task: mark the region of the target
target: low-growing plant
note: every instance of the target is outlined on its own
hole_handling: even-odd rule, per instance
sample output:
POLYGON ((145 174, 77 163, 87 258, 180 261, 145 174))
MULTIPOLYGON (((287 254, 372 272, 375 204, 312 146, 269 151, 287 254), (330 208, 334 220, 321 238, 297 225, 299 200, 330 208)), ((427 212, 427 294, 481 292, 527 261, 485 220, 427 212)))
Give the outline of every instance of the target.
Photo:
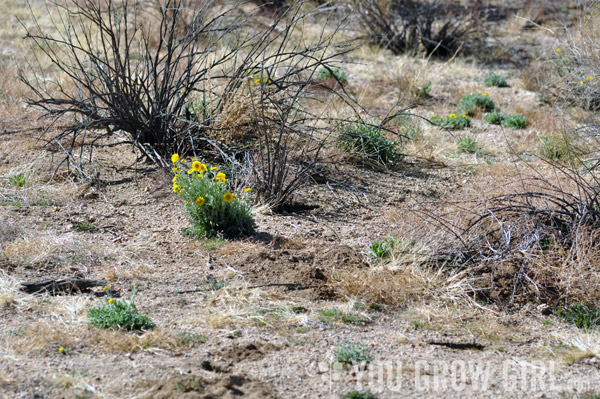
POLYGON ((377 399, 377 396, 369 391, 352 391, 340 395, 340 399, 377 399))
POLYGON ((469 136, 464 136, 459 138, 456 142, 458 149, 460 152, 472 154, 477 152, 478 148, 476 140, 469 136))
POLYGON ((579 328, 592 328, 600 325, 600 309, 593 304, 579 304, 575 305, 567 305, 559 308, 556 315, 569 323, 576 325, 579 328))
POLYGON ((469 94, 462 97, 458 105, 461 111, 465 113, 466 115, 471 116, 475 115, 479 111, 486 112, 490 112, 495 109, 495 104, 489 97, 486 92, 481 94, 469 94))
POLYGON ((188 345, 201 344, 206 342, 206 338, 203 334, 193 333, 185 331, 180 331, 177 335, 178 340, 181 345, 188 345))
POLYGON ((193 378, 185 379, 181 378, 177 381, 176 385, 178 391, 182 393, 195 392, 203 392, 205 383, 201 377, 195 378, 194 376, 193 378))
POLYGON ((250 189, 246 189, 240 193, 232 193, 228 187, 225 173, 219 172, 216 166, 211 167, 196 160, 192 160, 192 166, 188 169, 177 153, 172 155, 174 176, 172 180, 174 193, 185 201, 185 208, 188 214, 191 227, 187 232, 192 235, 199 237, 212 237, 221 236, 228 239, 232 239, 250 235, 254 233, 255 225, 250 206, 245 197, 250 189))
POLYGON ((131 297, 128 301, 124 300, 119 300, 113 297, 108 299, 106 304, 88 309, 88 317, 91 325, 102 328, 122 328, 128 330, 138 330, 153 329, 155 325, 148 316, 139 313, 134 302, 135 289, 134 287, 131 297))
POLYGON ((26 175, 20 173, 9 177, 9 182, 16 186, 20 187, 21 188, 25 186, 27 179, 26 175))
POLYGON ((421 98, 426 99, 430 98, 432 97, 431 92, 432 83, 433 82, 429 81, 424 86, 419 89, 419 94, 421 98))
POLYGON ((397 122, 400 126, 400 133, 406 136, 410 140, 416 141, 420 141, 424 139, 424 134, 418 119, 417 119, 410 115, 403 114, 398 117, 397 122))
POLYGON ((524 115, 520 114, 509 114, 504 116, 503 120, 501 122, 502 126, 514 129, 522 129, 528 127, 528 121, 524 115))
POLYGON ((338 82, 344 84, 348 83, 347 75, 346 72, 337 67, 332 67, 322 66, 318 71, 318 76, 322 79, 334 79, 338 82))
POLYGON ((365 123, 361 121, 357 121, 345 126, 338 136, 338 146, 345 151, 354 154, 360 154, 362 158, 384 165, 392 164, 401 159, 402 155, 399 151, 400 143, 389 139, 384 135, 381 128, 375 125, 365 123))
POLYGON ((491 112, 486 114, 483 118, 484 121, 491 124, 501 125, 505 117, 506 116, 499 111, 493 111, 491 112))
POLYGON ((509 87, 504 75, 503 74, 493 73, 489 73, 484 79, 484 85, 488 86, 489 87, 499 87, 503 88, 505 87, 509 87))
POLYGON ((91 233, 99 231, 98 230, 98 228, 94 225, 90 223, 84 221, 82 222, 72 222, 72 228, 77 231, 83 232, 87 232, 91 233))
POLYGON ((372 360, 372 356, 368 353, 368 349, 361 345, 342 345, 333 350, 337 362, 345 364, 351 364, 368 363, 372 360))
POLYGON ((563 137, 561 137, 558 133, 554 133, 549 136, 541 136, 537 139, 539 140, 538 150, 541 156, 547 159, 552 160, 559 160, 564 161, 569 158, 569 153, 567 145, 563 137))
POLYGON ((391 257, 393 251, 398 241, 395 237, 389 237, 379 241, 380 240, 375 240, 368 249, 368 251, 364 254, 370 259, 379 262, 391 257))
POLYGON ((471 125, 471 121, 466 114, 461 115, 453 114, 449 114, 448 116, 444 117, 434 115, 430 118, 431 122, 439 126, 447 129, 458 130, 466 128, 471 125))

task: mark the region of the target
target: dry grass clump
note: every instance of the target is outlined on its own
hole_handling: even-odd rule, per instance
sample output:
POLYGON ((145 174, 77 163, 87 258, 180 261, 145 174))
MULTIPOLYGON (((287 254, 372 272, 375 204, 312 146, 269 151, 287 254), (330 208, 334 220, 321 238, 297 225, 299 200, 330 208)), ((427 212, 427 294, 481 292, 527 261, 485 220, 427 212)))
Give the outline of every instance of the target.
POLYGON ((36 235, 31 235, 17 239, 3 246, 1 255, 11 264, 29 267, 41 268, 49 266, 78 266, 87 270, 88 266, 102 263, 104 261, 111 258, 114 254, 103 245, 82 239, 74 233, 59 234, 53 231, 46 231, 36 235))
POLYGON ((49 169, 37 163, 25 163, 12 168, 0 172, 0 204, 20 206, 27 205, 55 206, 60 205, 68 201, 80 192, 80 188, 76 183, 63 179, 63 182, 52 181, 52 175, 49 169))
POLYGON ((417 302, 427 301, 433 299, 444 302, 453 302, 470 303, 471 301, 469 297, 473 290, 471 278, 463 272, 453 273, 430 264, 435 253, 428 248, 415 246, 405 251, 401 251, 407 247, 400 247, 401 252, 394 252, 392 258, 389 263, 368 268, 360 268, 336 271, 329 278, 341 294, 351 297, 359 297, 371 303, 380 303, 404 307, 417 302))
POLYGON ((133 353, 143 351, 155 352, 161 350, 169 350, 177 348, 180 344, 176 336, 163 329, 155 329, 139 334, 134 334, 125 331, 108 329, 94 329, 89 331, 86 339, 95 344, 98 349, 103 350, 107 349, 111 352, 116 353, 133 353))

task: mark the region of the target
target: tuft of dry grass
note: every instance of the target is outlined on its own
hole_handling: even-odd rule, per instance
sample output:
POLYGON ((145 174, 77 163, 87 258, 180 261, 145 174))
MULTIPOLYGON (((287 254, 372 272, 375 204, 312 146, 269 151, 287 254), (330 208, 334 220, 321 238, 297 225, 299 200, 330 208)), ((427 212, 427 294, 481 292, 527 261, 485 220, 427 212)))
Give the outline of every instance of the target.
POLYGON ((133 353, 142 351, 155 352, 162 350, 169 350, 177 348, 180 344, 177 338, 166 330, 162 329, 155 329, 139 334, 119 330, 90 328, 86 337, 88 341, 94 344, 97 348, 102 350, 107 349, 114 353, 133 353))

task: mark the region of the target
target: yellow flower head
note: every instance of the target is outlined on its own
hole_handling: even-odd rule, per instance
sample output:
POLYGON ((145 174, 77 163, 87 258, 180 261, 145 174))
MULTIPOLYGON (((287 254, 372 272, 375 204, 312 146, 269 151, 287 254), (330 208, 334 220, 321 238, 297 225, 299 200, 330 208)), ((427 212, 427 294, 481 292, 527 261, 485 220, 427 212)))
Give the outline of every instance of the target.
POLYGON ((482 97, 486 97, 487 95, 487 93, 482 93, 482 97))
POLYGON ((64 351, 64 347, 62 347, 58 348, 59 353, 60 352, 63 352, 64 351))
POLYGON ((225 183, 226 181, 226 177, 225 173, 219 172, 216 176, 216 180, 222 183, 225 183))
POLYGON ((108 300, 108 303, 112 303, 115 302, 115 298, 112 298, 108 300))
POLYGON ((197 176, 198 178, 202 178, 204 176, 200 173, 198 173, 197 176))
POLYGON ((463 114, 462 117, 465 118, 468 116, 465 114, 463 114))
POLYGON ((456 114, 449 114, 449 117, 452 118, 456 118, 456 114))
POLYGON ((182 169, 179 167, 174 167, 172 170, 176 172, 178 172, 182 169))
POLYGON ((105 286, 104 288, 103 286, 103 290, 106 290, 104 291, 109 290, 109 286, 105 286))
POLYGON ((181 187, 180 185, 174 184, 173 186, 173 190, 176 194, 177 193, 180 191, 181 187))
POLYGON ((179 174, 175 174, 175 175, 172 180, 173 183, 175 183, 180 176, 179 174))
POLYGON ((588 81, 591 81, 595 79, 591 76, 589 76, 585 79, 588 81))
POLYGON ((219 169, 217 168, 219 167, 214 166, 209 169, 212 171, 219 169))
POLYGON ((171 159, 172 163, 174 163, 178 162, 180 158, 178 154, 176 153, 172 155, 171 159))
POLYGON ((245 187, 244 192, 248 192, 251 191, 251 188, 246 188, 245 187))
POLYGON ((195 202, 198 206, 202 206, 205 202, 205 199, 202 197, 200 196, 196 198, 195 202))
POLYGON ((228 191, 224 194, 223 199, 226 203, 229 203, 233 201, 234 197, 234 195, 228 191))
POLYGON ((554 51, 558 54, 561 53, 562 49, 561 51, 561 48, 558 48, 554 51))
POLYGON ((203 172, 207 171, 207 169, 206 165, 200 162, 196 161, 195 161, 192 166, 192 169, 196 172, 203 172))

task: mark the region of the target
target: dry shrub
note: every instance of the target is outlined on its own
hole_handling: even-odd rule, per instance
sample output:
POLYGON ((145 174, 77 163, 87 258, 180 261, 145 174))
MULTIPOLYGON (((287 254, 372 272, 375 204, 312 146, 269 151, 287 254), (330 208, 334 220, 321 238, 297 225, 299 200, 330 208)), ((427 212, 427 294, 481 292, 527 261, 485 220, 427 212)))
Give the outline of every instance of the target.
POLYGON ((457 3, 434 0, 419 1, 415 0, 394 0, 390 1, 368 0, 350 0, 346 3, 351 11, 358 14, 363 28, 370 39, 397 54, 408 53, 415 55, 422 51, 427 55, 434 55, 444 57, 452 56, 461 50, 469 52, 479 40, 483 31, 483 10, 479 1, 475 6, 465 7, 457 3))

